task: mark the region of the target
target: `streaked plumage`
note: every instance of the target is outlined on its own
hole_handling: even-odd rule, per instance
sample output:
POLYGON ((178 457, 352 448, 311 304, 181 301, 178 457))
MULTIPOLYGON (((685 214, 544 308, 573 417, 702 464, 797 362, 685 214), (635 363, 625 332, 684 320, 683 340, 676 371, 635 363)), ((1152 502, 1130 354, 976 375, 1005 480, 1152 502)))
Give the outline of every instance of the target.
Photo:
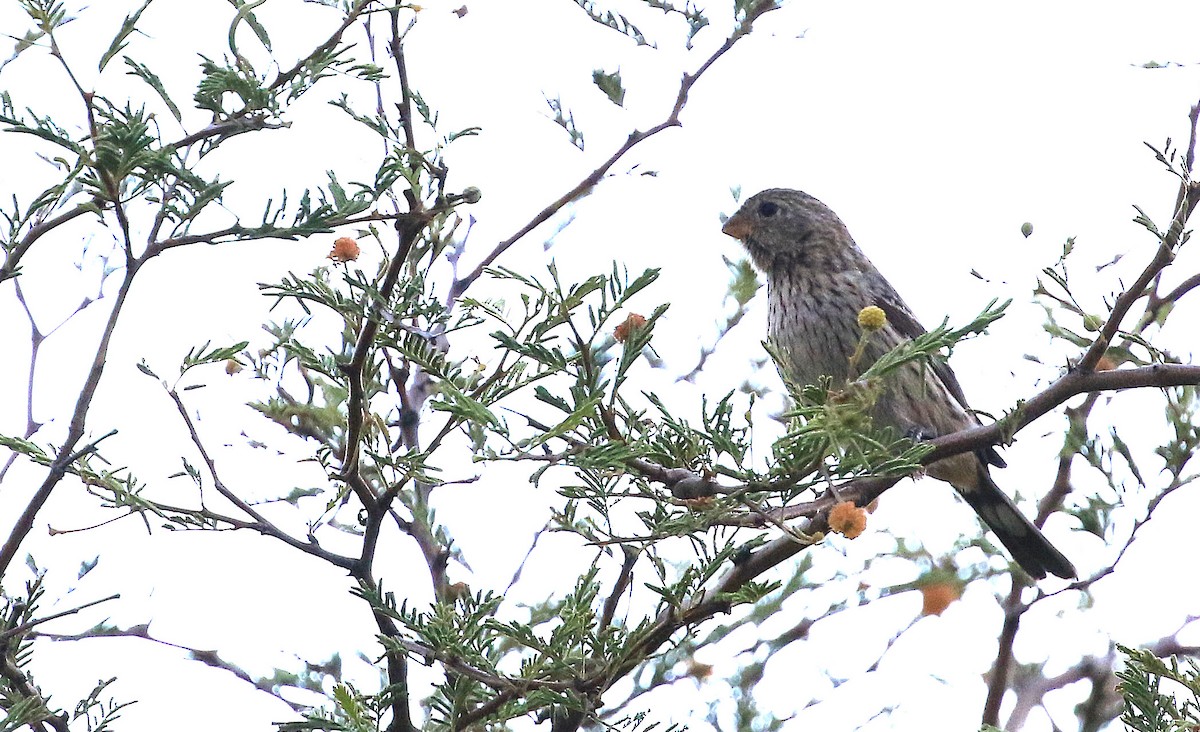
MULTIPOLYGON (((849 359, 859 341, 858 313, 871 304, 884 310, 888 323, 871 337, 859 367, 860 372, 893 347, 926 332, 901 298, 856 245, 845 225, 832 210, 805 192, 772 188, 749 198, 722 230, 743 243, 754 263, 768 279, 768 336, 784 361, 781 366, 791 380, 803 384, 815 384, 820 376, 832 376, 836 384, 849 376, 849 359)), ((992 480, 987 464, 1005 465, 993 447, 974 453, 961 454, 928 466, 929 475, 952 484, 1029 574, 1039 579, 1050 573, 1063 578, 1074 578, 1075 568, 1014 505, 992 480)), ((980 424, 968 407, 961 387, 948 365, 910 363, 896 370, 887 381, 871 415, 877 425, 893 427, 905 435, 928 439, 980 424)))

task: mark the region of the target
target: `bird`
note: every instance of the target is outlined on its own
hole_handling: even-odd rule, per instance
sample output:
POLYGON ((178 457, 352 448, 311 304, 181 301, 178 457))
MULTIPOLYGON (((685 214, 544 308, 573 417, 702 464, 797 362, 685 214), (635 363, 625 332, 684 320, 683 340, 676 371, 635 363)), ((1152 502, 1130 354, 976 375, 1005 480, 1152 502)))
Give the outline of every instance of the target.
MULTIPOLYGON (((887 351, 926 332, 903 299, 861 250, 838 215, 815 197, 797 190, 773 188, 750 197, 724 225, 721 231, 742 243, 755 267, 765 275, 768 287, 768 338, 783 378, 799 385, 817 384, 825 376, 837 384, 855 378, 887 351), (854 365, 850 363, 861 339, 859 312, 870 305, 882 309, 887 321, 869 338, 854 365)), ((1024 571, 1038 580, 1050 574, 1066 579, 1076 578, 1075 567, 1016 506, 994 481, 988 466, 1006 466, 993 445, 978 450, 949 457, 927 465, 926 474, 952 485, 997 537, 1024 571)), ((982 424, 969 407, 959 381, 945 361, 908 362, 886 376, 870 413, 874 426, 892 428, 913 439, 927 440, 982 424)))

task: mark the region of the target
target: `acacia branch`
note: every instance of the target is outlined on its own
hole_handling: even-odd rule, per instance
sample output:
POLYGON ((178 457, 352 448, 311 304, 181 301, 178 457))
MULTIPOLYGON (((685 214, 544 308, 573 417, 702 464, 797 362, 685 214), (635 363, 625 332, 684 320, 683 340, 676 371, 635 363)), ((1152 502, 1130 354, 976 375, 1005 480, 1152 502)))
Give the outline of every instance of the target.
POLYGON ((4 575, 24 540, 33 527, 37 515, 48 500, 54 489, 67 473, 74 459, 75 447, 84 436, 86 418, 105 367, 112 336, 138 269, 135 262, 128 262, 126 273, 116 297, 73 412, 67 436, 41 485, 29 501, 0 550, 0 576, 4 575))
POLYGON ((1166 364, 1154 364, 1149 366, 1096 372, 1070 371, 1041 392, 1020 404, 1012 414, 993 424, 972 428, 929 441, 935 449, 921 460, 926 464, 960 453, 1006 442, 1008 437, 1062 404, 1072 397, 1083 393, 1153 387, 1160 388, 1200 385, 1200 365, 1166 364))
POLYGON ((375 0, 358 0, 349 10, 338 28, 330 35, 328 39, 291 68, 280 73, 278 77, 273 81, 269 88, 273 90, 278 89, 304 71, 307 61, 317 55, 329 52, 336 48, 345 33, 375 0))
MULTIPOLYGON (((1087 373, 1072 371, 1031 399, 1009 418, 994 424, 970 429, 930 441, 936 448, 921 461, 925 464, 957 454, 1001 442, 1014 431, 1025 426, 1075 395, 1095 391, 1149 387, 1162 387, 1200 384, 1200 366, 1165 364, 1132 369, 1087 373)), ((721 595, 735 592, 760 575, 806 548, 787 535, 773 540, 744 560, 735 564, 711 589, 700 594, 686 607, 665 611, 637 642, 621 675, 633 669, 641 659, 653 653, 678 630, 728 611, 730 602, 721 595)), ((902 478, 898 477, 856 479, 837 490, 841 498, 863 506, 876 498, 902 478)), ((814 516, 800 528, 806 535, 829 530, 822 511, 836 501, 831 495, 805 505, 814 516)))
MULTIPOLYGON (((1200 365, 1156 364, 1137 368, 1095 372, 1071 371, 1028 400, 1023 402, 1006 418, 988 425, 975 427, 929 440, 934 449, 920 459, 920 463, 926 465, 951 456, 1011 441, 1013 435, 1047 413, 1079 394, 1140 388, 1200 385, 1200 365)), ((666 484, 677 498, 692 498, 763 490, 763 485, 753 484, 718 485, 711 479, 683 468, 668 468, 643 458, 633 458, 626 464, 643 477, 666 484)), ((852 480, 838 489, 839 496, 861 506, 871 502, 904 476, 852 480)), ((773 520, 786 520, 813 516, 831 506, 836 500, 830 495, 812 501, 795 504, 768 512, 773 520)), ((756 512, 717 521, 719 525, 762 526, 765 519, 756 512)))
POLYGON ((533 218, 510 237, 500 242, 471 272, 455 281, 450 290, 451 301, 457 299, 479 278, 487 267, 518 241, 553 216, 557 212, 595 186, 607 175, 610 169, 638 144, 670 128, 681 126, 680 115, 685 107, 692 87, 711 66, 731 49, 744 36, 749 32, 754 21, 762 15, 776 8, 775 0, 764 0, 747 12, 746 18, 715 52, 704 61, 694 73, 684 73, 673 105, 665 120, 644 131, 634 130, 614 153, 572 188, 540 211, 533 218))
POLYGON ((137 638, 171 648, 186 651, 191 658, 213 668, 225 671, 257 689, 271 695, 289 705, 296 713, 309 709, 308 705, 290 701, 280 690, 281 684, 275 676, 254 678, 243 668, 221 657, 217 651, 200 649, 155 637, 150 632, 149 623, 143 623, 124 628, 102 625, 97 626, 81 633, 67 634, 36 632, 32 636, 60 642, 108 638, 137 638))
POLYGON ((37 239, 56 228, 86 213, 100 211, 106 204, 99 199, 94 198, 88 202, 79 204, 72 209, 53 218, 31 226, 25 236, 11 248, 7 250, 4 261, 0 266, 0 283, 17 275, 19 264, 24 255, 37 239))
MULTIPOLYGON (((1164 296, 1157 295, 1162 275, 1184 237, 1183 228, 1200 198, 1200 189, 1191 181, 1200 115, 1200 103, 1190 109, 1190 137, 1174 209, 1173 219, 1166 235, 1162 237, 1155 255, 1134 284, 1122 292, 1100 334, 1079 362, 1078 371, 1092 371, 1100 361, 1128 311, 1144 293, 1147 301, 1145 311, 1133 331, 1139 335, 1162 316, 1165 309, 1200 283, 1200 275, 1193 275, 1164 296)), ((1003 604, 1005 617, 998 643, 997 656, 990 675, 988 694, 983 708, 982 723, 996 726, 1014 662, 1013 647, 1021 618, 1033 603, 1023 604, 1020 598, 1028 582, 1014 575, 1011 589, 1003 604)), ((1086 434, 1088 418, 1099 394, 1093 391, 1078 407, 1067 410, 1069 425, 1053 486, 1040 503, 1036 524, 1040 527, 1052 511, 1061 504, 1071 490, 1070 471, 1078 447, 1072 442, 1079 435, 1086 434)), ((1089 578, 1069 585, 1067 589, 1086 589, 1100 579, 1112 573, 1137 535, 1137 530, 1146 523, 1162 498, 1179 486, 1178 473, 1170 486, 1157 496, 1146 516, 1139 521, 1114 560, 1104 569, 1089 578)), ((1096 707, 1104 702, 1102 693, 1096 692, 1088 707, 1094 716, 1096 707)), ((1009 721, 1023 722, 1023 715, 1015 711, 1009 721)), ((1039 704, 1044 691, 1033 700, 1039 704)))
POLYGON ((289 127, 291 123, 271 122, 265 114, 255 114, 243 117, 234 117, 213 123, 166 146, 169 150, 187 147, 196 143, 214 138, 221 138, 225 139, 248 132, 264 129, 283 129, 289 127))
POLYGON ((1181 297, 1197 287, 1200 287, 1200 272, 1187 278, 1165 295, 1160 296, 1154 292, 1150 293, 1146 310, 1138 329, 1139 332, 1159 317, 1164 307, 1171 306, 1178 302, 1181 297))
MULTIPOLYGON (((412 117, 412 92, 409 82, 403 44, 403 34, 399 29, 399 17, 400 7, 390 8, 391 35, 390 50, 396 65, 401 94, 400 108, 401 116, 401 125, 405 135, 405 144, 410 151, 416 151, 415 130, 412 117)), ((411 207, 415 202, 415 195, 411 189, 406 189, 405 194, 411 207)))
POLYGON ((1200 103, 1192 109, 1191 117, 1192 127, 1190 144, 1172 221, 1165 235, 1161 235, 1161 239, 1155 255, 1134 283, 1122 292, 1114 304, 1109 316, 1097 337, 1078 364, 1078 369, 1088 371, 1094 369, 1118 333, 1121 323, 1136 301, 1147 295, 1147 288, 1172 261, 1175 253, 1182 241, 1187 222, 1200 201, 1200 184, 1190 180, 1190 176, 1196 141, 1196 128, 1200 115, 1200 103))
MULTIPOLYGON (((367 358, 373 345, 383 313, 383 309, 398 281, 414 242, 428 222, 430 215, 419 208, 396 220, 399 246, 392 258, 379 289, 379 297, 371 306, 358 334, 350 361, 341 368, 347 379, 349 391, 347 403, 347 432, 341 472, 343 479, 358 468, 358 443, 361 438, 365 407, 365 394, 362 381, 367 358)), ((360 496, 368 510, 375 511, 374 496, 360 496)))
POLYGON ((169 389, 168 394, 172 399, 189 433, 191 440, 199 452, 219 493, 245 514, 252 518, 254 522, 240 522, 234 525, 240 528, 248 528, 271 537, 313 556, 345 569, 350 569, 354 564, 353 560, 324 549, 313 538, 306 542, 291 535, 276 526, 224 484, 217 471, 215 462, 206 449, 180 397, 174 389, 169 389))

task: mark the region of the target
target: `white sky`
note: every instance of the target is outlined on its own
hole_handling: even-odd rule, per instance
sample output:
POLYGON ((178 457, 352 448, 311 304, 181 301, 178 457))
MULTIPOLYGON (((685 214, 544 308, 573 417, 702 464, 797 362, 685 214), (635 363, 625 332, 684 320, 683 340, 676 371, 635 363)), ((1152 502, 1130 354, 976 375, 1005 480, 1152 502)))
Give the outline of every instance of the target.
MULTIPOLYGON (((1142 142, 1186 141, 1188 108, 1200 98, 1200 3, 795 2, 774 13, 694 87, 681 129, 664 133, 617 166, 655 169, 658 176, 610 179, 573 210, 577 217, 550 250, 568 280, 605 270, 614 258, 630 268, 663 267, 663 279, 641 302, 673 304, 656 337, 656 349, 685 372, 724 314, 725 257, 740 257, 737 243, 720 234, 718 214, 734 210, 729 188, 801 187, 835 208, 861 245, 926 323, 967 321, 991 298, 1015 299, 992 337, 960 347, 952 362, 978 409, 1002 411, 1056 374, 1021 357, 1046 350, 1042 310, 1029 296, 1039 270, 1054 263, 1067 236, 1078 237, 1074 266, 1081 300, 1102 311, 1101 299, 1140 271, 1155 243, 1131 221, 1134 203, 1164 222, 1176 187, 1142 142), (1129 254, 1120 266, 1092 273, 1119 253, 1129 254)), ((639 48, 586 21, 568 0, 472 4, 463 20, 449 12, 462 3, 430 1, 412 34, 408 60, 414 84, 441 113, 445 131, 478 124, 485 132, 450 149, 451 189, 477 185, 484 193, 466 260, 480 256, 610 154, 632 127, 648 127, 666 114, 681 70, 691 71, 721 39, 721 18, 699 36, 695 53, 639 48), (587 137, 581 154, 546 117, 542 93, 562 97, 587 137), (616 109, 590 83, 596 66, 622 70, 627 109, 616 109)), ((142 533, 130 523, 52 538, 35 530, 28 547, 50 572, 48 612, 120 590, 124 599, 47 629, 74 633, 105 617, 125 625, 151 620, 155 636, 220 652, 257 675, 342 650, 352 677, 367 688, 375 679, 351 649, 376 654, 365 609, 346 594, 347 579, 257 537, 142 533), (102 564, 67 597, 78 564, 99 553, 102 564)), ((116 424, 122 433, 105 444, 116 465, 130 464, 158 495, 171 496, 184 434, 167 398, 132 366, 142 357, 168 378, 183 352, 193 344, 256 339, 268 306, 254 284, 321 265, 329 238, 305 242, 197 249, 161 257, 136 288, 89 423, 98 435, 116 424)), ((942 618, 922 620, 877 673, 821 695, 829 700, 795 718, 795 728, 858 729, 874 711, 859 695, 904 705, 889 723, 904 729, 974 729, 999 614, 981 586, 942 618)), ((183 661, 181 653, 134 640, 40 647, 38 680, 62 702, 79 697, 99 678, 118 674, 117 697, 139 699, 121 729, 214 728, 259 729, 288 716, 288 708, 221 672, 183 661)), ((1181 550, 1196 500, 1179 494, 1117 575, 1096 587, 1096 608, 1020 639, 1020 660, 1044 658, 1048 632, 1064 647, 1051 674, 1082 652, 1102 652, 1109 638, 1131 644, 1171 632, 1198 604, 1190 552, 1181 550), (1123 598, 1156 596, 1133 613, 1123 598)), ((232 142, 219 163, 230 207, 253 218, 280 186, 322 182, 327 167, 346 181, 369 176, 376 148, 321 97, 307 102, 292 129, 232 142)), ((477 588, 503 588, 544 516, 539 498, 519 477, 458 490, 438 508, 476 572, 459 577, 477 588)), ((198 74, 198 53, 220 57, 231 12, 226 2, 179 5, 161 0, 144 14, 146 36, 134 39, 128 53, 160 73, 185 107, 198 74)), ((278 460, 237 447, 241 429, 269 438, 244 412, 211 406, 246 401, 257 387, 212 374, 214 385, 192 401, 225 459, 238 466, 237 485, 263 497, 318 480, 306 465, 282 477, 278 460)), ((48 341, 35 392, 45 440, 58 440, 103 311, 98 307, 48 341)), ((877 521, 936 550, 975 520, 944 487, 927 480, 891 493, 877 521)), ((24 284, 44 329, 88 292, 92 275, 74 276, 80 226, 27 260, 24 284)), ((96 3, 64 30, 60 42, 88 84, 112 94, 143 92, 115 61, 98 81, 94 63, 131 3, 96 3)), ((760 687, 765 704, 778 714, 823 683, 807 676, 862 627, 829 630, 790 651, 760 687)), ((0 434, 21 432, 28 334, 8 284, 0 301, 0 434)), ((18 103, 78 118, 79 106, 44 53, 29 52, 0 71, 0 84, 18 103)), ((1051 481, 1061 419, 1048 418, 1023 433, 998 481, 1028 496, 1041 496, 1051 481)), ((675 391, 680 403, 739 384, 764 332, 763 302, 722 345, 700 387, 675 391)), ((308 4, 273 0, 258 11, 285 62, 326 33, 334 14, 308 4)), ((0 136, 0 200, 27 199, 48 168, 27 153, 28 139, 0 136)), ((1133 443, 1141 421, 1154 424, 1161 399, 1150 393, 1120 396, 1096 413, 1098 426, 1114 414, 1133 443)), ((105 518, 76 485, 64 483, 42 517, 60 529, 105 518)), ((1108 561, 1100 542, 1052 521, 1049 533, 1085 573, 1108 561)), ((12 472, 0 500, 0 516, 14 516, 42 475, 23 467, 12 472)), ((1196 305, 1185 302, 1162 341, 1190 361, 1196 305)), ((542 246, 556 219, 500 261, 533 270, 548 260, 542 246)), ((407 545, 395 541, 390 586, 423 586, 407 545)), ((877 602, 870 617, 912 617, 913 593, 877 602)), ((14 2, 0 8, 0 32, 23 33, 14 2)), ((1169 283, 1196 272, 1199 258, 1185 247, 1169 283)), ((663 698, 695 707, 698 693, 681 683, 663 698)), ((553 578, 556 540, 532 566, 553 578)), ((1056 722, 1071 727, 1069 691, 1056 722)), ((1046 717, 1034 717, 1028 729, 1049 729, 1046 717)), ((195 130, 204 116, 184 111, 195 130)))

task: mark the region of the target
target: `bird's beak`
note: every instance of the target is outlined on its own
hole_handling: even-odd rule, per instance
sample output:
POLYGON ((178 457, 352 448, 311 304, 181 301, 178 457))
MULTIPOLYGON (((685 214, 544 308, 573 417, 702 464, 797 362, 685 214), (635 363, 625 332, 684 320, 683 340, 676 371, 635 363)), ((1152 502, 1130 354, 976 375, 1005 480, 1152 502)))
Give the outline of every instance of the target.
POLYGON ((730 218, 725 224, 722 229, 723 233, 740 241, 745 242, 752 232, 752 226, 750 220, 739 214, 730 218))

